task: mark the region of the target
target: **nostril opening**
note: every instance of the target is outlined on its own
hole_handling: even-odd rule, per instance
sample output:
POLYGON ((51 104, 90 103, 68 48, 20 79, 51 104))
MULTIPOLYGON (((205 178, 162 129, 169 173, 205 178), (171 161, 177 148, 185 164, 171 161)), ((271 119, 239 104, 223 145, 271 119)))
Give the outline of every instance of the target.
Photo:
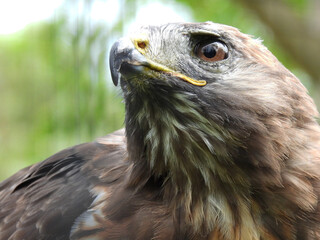
POLYGON ((146 52, 149 46, 149 42, 147 37, 143 36, 141 36, 137 37, 131 38, 132 42, 133 43, 136 50, 139 50, 137 51, 141 53, 140 54, 144 55, 146 52))
POLYGON ((139 41, 138 40, 137 45, 140 49, 145 49, 147 45, 148 44, 144 41, 139 41))

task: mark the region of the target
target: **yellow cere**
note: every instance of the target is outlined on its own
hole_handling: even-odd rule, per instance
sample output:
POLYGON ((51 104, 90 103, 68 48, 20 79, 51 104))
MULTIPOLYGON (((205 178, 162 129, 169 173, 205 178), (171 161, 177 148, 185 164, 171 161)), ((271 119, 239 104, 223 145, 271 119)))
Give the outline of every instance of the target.
POLYGON ((148 48, 149 41, 147 35, 143 34, 140 35, 135 37, 131 39, 135 47, 140 53, 144 55, 146 52, 147 46, 148 48))
MULTIPOLYGON (((149 64, 149 68, 157 71, 164 72, 171 75, 179 78, 196 86, 204 86, 208 83, 204 80, 197 80, 189 77, 183 74, 176 72, 173 70, 163 65, 157 63, 149 59, 145 59, 147 60, 149 64)), ((141 36, 137 37, 131 39, 135 47, 140 53, 146 57, 145 55, 149 44, 149 41, 146 35, 139 35, 141 36)))

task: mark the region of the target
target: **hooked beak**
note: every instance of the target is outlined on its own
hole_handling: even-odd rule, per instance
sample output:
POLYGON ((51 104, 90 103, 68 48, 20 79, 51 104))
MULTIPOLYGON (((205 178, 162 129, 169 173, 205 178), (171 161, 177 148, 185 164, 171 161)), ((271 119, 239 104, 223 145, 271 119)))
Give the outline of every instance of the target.
POLYGON ((110 52, 109 63, 111 74, 112 80, 115 86, 117 86, 119 81, 120 81, 121 75, 125 76, 131 74, 135 72, 140 72, 142 66, 147 66, 148 63, 145 57, 136 50, 131 42, 125 39, 121 39, 115 43, 112 47, 110 52))

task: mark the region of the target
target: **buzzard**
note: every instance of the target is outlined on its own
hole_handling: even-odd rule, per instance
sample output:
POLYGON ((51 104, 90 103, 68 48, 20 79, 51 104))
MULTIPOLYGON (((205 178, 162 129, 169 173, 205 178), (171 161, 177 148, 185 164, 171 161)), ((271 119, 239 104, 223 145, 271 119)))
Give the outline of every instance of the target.
POLYGON ((320 240, 320 128, 316 121, 318 114, 314 103, 299 80, 282 65, 260 42, 229 26, 207 22, 203 23, 175 23, 153 26, 144 26, 114 44, 110 54, 110 65, 113 82, 121 85, 126 109, 125 128, 90 143, 86 143, 66 149, 41 162, 20 171, 0 184, 0 240, 71 239, 117 240, 121 239, 140 240, 167 240, 171 239, 198 240, 320 240))

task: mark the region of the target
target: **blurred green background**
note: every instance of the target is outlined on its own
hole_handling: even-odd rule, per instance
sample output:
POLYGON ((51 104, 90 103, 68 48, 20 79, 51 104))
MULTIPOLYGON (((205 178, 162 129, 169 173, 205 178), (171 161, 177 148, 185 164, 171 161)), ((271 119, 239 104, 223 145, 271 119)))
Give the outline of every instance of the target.
MULTIPOLYGON (((58 151, 70 146, 95 139, 123 127, 124 111, 120 90, 112 85, 108 68, 108 51, 115 40, 128 32, 135 23, 155 23, 173 21, 213 21, 234 26, 244 32, 263 39, 265 44, 278 58, 282 63, 301 79, 316 101, 320 104, 319 87, 320 71, 319 28, 319 18, 320 8, 318 0, 268 0, 264 1, 250 0, 200 0, 194 1, 184 0, 170 1, 90 0, 61 0, 46 18, 32 23, 13 33, 0 35, 0 180, 4 179, 20 169, 33 163, 43 160, 58 151)), ((23 16, 11 9, 11 17, 22 20, 23 16)), ((38 7, 34 5, 27 5, 23 11, 29 11, 38 7)), ((11 20, 2 19, 0 25, 8 25, 11 20)), ((0 7, 4 12, 7 4, 2 2, 0 7)), ((19 8, 19 0, 16 7, 19 8)))

